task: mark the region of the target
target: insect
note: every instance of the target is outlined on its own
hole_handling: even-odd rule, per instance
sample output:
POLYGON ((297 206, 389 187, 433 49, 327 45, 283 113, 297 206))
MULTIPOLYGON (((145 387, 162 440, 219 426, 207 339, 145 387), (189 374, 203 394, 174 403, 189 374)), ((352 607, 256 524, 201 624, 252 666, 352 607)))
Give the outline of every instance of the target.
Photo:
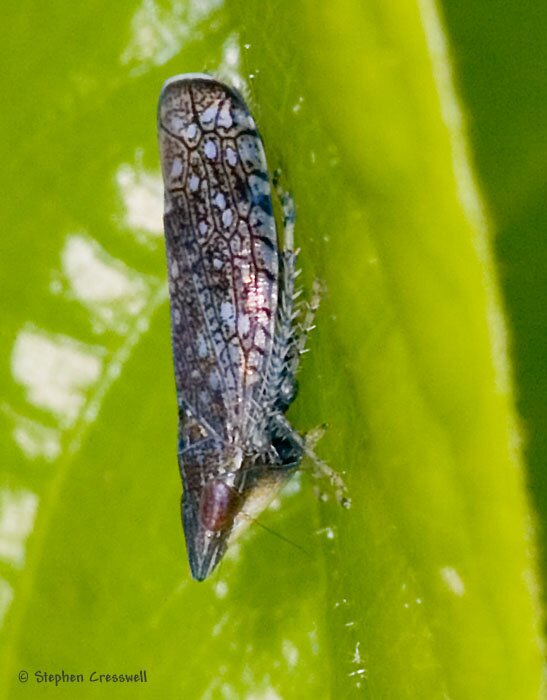
POLYGON ((168 79, 160 94, 158 119, 159 145, 165 192, 164 222, 169 280, 172 337, 179 416, 178 460, 183 484, 182 516, 192 577, 200 581, 209 576, 225 552, 229 542, 248 520, 259 513, 298 467, 304 454, 309 454, 320 464, 307 440, 292 428, 284 415, 296 395, 296 372, 316 304, 303 305, 295 303, 296 254, 293 248, 294 206, 289 195, 281 195, 284 235, 280 251, 263 143, 243 98, 234 89, 204 74, 187 74, 168 79))

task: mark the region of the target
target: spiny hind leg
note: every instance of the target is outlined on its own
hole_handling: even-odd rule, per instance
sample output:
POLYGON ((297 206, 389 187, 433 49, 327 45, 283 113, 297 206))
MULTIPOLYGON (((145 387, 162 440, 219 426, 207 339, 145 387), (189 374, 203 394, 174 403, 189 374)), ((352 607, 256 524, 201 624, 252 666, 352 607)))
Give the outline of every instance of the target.
POLYGON ((298 254, 294 250, 294 229, 296 217, 296 210, 294 200, 288 191, 284 190, 280 184, 281 174, 281 169, 277 169, 273 174, 273 185, 282 210, 283 222, 283 251, 298 254))
POLYGON ((351 500, 348 495, 347 487, 342 477, 323 460, 318 457, 314 449, 316 445, 326 432, 326 424, 314 427, 304 435, 304 453, 309 459, 312 466, 312 473, 315 478, 327 478, 333 487, 336 498, 339 504, 346 508, 351 507, 351 500))
MULTIPOLYGON (((314 279, 310 299, 304 303, 297 301, 302 292, 301 288, 295 288, 295 282, 300 272, 296 267, 296 259, 299 251, 294 249, 295 204, 292 196, 280 186, 281 171, 277 169, 273 176, 273 185, 282 208, 283 224, 283 248, 281 254, 281 269, 280 302, 277 335, 284 349, 283 380, 280 385, 279 393, 282 399, 285 391, 288 396, 280 403, 287 407, 294 397, 296 386, 295 377, 300 357, 304 352, 308 335, 314 327, 314 318, 322 297, 323 289, 319 280, 314 279)), ((292 428, 283 414, 279 413, 275 417, 275 431, 281 438, 298 447, 302 454, 308 457, 312 465, 312 472, 315 477, 328 478, 335 491, 338 502, 348 508, 351 502, 347 494, 347 488, 341 476, 316 455, 314 447, 325 432, 325 426, 319 426, 303 436, 292 428)))
POLYGON ((294 249, 294 230, 296 213, 294 201, 291 195, 281 187, 280 182, 281 172, 279 168, 273 174, 273 185, 282 209, 283 225, 283 242, 280 258, 281 277, 280 282, 280 322, 286 324, 285 335, 291 329, 295 318, 295 303, 302 291, 295 288, 295 282, 300 273, 296 268, 296 261, 299 251, 294 249))
POLYGON ((314 319, 320 304, 323 293, 323 286, 317 278, 313 282, 310 297, 308 301, 304 302, 298 310, 298 315, 295 319, 296 324, 295 331, 295 339, 298 355, 301 355, 307 352, 306 345, 309 333, 315 328, 314 319))
POLYGON ((336 498, 339 504, 348 509, 351 505, 351 500, 348 495, 347 487, 342 477, 323 460, 318 457, 314 450, 315 446, 324 434, 326 430, 326 425, 321 425, 316 427, 303 436, 292 428, 284 415, 278 414, 275 420, 276 432, 286 440, 298 446, 302 455, 308 457, 312 473, 315 478, 320 479, 327 478, 333 487, 336 498))
POLYGON ((283 242, 280 258, 279 301, 276 323, 275 341, 273 355, 275 368, 276 404, 279 409, 285 410, 296 397, 297 385, 295 377, 298 366, 299 354, 295 331, 295 320, 300 314, 296 302, 302 290, 295 290, 295 285, 299 272, 296 268, 296 260, 298 252, 294 250, 294 237, 295 209, 294 202, 290 194, 282 189, 279 183, 280 171, 276 170, 273 177, 273 185, 282 209, 283 221, 283 242))
POLYGON ((308 335, 314 328, 314 317, 320 303, 323 292, 323 287, 319 280, 314 280, 309 300, 305 302, 299 301, 303 289, 294 285, 301 271, 296 268, 296 262, 299 251, 294 249, 295 204, 291 195, 281 187, 280 182, 281 172, 278 168, 273 175, 273 184, 282 209, 283 221, 283 247, 281 255, 281 266, 282 270, 280 298, 283 322, 291 329, 290 338, 292 347, 289 353, 287 371, 294 376, 299 362, 300 355, 304 353, 308 335))

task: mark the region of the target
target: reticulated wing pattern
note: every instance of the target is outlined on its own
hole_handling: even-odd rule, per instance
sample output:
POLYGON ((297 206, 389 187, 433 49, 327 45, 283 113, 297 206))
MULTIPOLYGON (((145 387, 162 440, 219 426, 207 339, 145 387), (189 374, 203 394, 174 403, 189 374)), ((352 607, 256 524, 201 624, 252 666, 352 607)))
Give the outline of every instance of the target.
POLYGON ((169 275, 172 333, 177 391, 181 405, 200 427, 201 433, 194 436, 189 427, 184 438, 190 443, 207 435, 215 435, 223 441, 246 441, 245 426, 253 422, 253 414, 261 411, 260 399, 272 347, 278 296, 278 257, 276 232, 264 148, 253 120, 239 94, 205 75, 169 81, 161 94, 159 112, 159 137, 165 192, 165 226, 169 275))

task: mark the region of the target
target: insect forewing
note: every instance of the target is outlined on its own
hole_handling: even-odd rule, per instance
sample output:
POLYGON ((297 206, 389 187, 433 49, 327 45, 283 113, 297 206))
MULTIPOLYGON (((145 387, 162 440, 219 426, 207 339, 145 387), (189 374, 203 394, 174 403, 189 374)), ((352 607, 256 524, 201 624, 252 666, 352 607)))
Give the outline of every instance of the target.
POLYGON ((205 438, 214 438, 223 442, 246 441, 245 426, 251 424, 261 393, 271 350, 277 305, 278 263, 277 243, 264 150, 254 122, 240 96, 233 90, 207 76, 179 76, 167 82, 160 97, 159 112, 160 151, 165 189, 165 223, 170 289, 172 333, 178 401, 196 421, 188 420, 182 436, 186 446, 205 438))
POLYGON ((185 75, 167 81, 160 97, 158 121, 160 152, 165 190, 165 226, 171 311, 172 337, 179 411, 179 463, 183 484, 183 521, 192 575, 200 581, 208 576, 221 558, 243 505, 249 505, 251 493, 270 492, 287 477, 278 469, 269 469, 278 458, 268 429, 274 403, 271 378, 278 304, 279 264, 276 232, 263 145, 254 122, 241 97, 233 89, 204 75, 185 75))

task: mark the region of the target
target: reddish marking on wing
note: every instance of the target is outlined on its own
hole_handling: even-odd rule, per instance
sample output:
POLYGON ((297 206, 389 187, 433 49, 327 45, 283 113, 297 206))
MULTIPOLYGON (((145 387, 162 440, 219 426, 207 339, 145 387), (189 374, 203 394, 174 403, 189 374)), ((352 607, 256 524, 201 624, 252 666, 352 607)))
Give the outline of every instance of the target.
POLYGON ((237 510, 240 498, 238 493, 229 485, 219 479, 213 479, 206 484, 203 490, 201 497, 199 511, 199 518, 203 527, 212 532, 219 532, 231 525, 237 510))

